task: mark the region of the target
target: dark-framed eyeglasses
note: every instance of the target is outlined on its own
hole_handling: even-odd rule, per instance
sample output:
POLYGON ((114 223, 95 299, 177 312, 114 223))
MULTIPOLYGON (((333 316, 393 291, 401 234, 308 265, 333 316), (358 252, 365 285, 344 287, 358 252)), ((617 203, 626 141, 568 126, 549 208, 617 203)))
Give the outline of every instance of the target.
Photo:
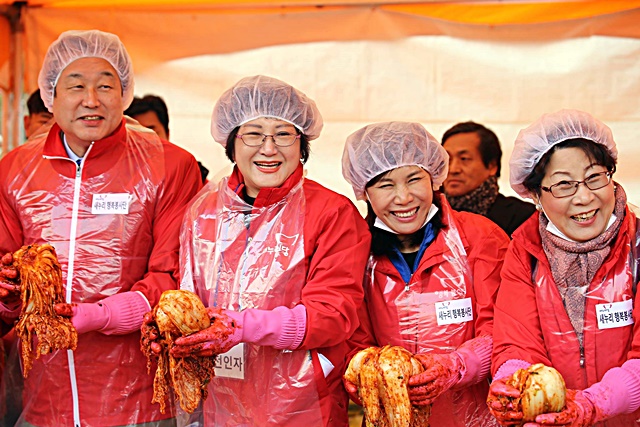
POLYGON ((541 190, 551 193, 554 198, 561 198, 573 196, 577 191, 580 184, 584 184, 589 190, 598 190, 608 185, 611 181, 612 176, 615 170, 610 171, 606 171, 593 174, 590 175, 582 181, 566 180, 561 181, 548 187, 540 186, 541 190))
POLYGON ((300 138, 300 134, 295 134, 287 132, 279 132, 273 135, 270 135, 257 132, 248 132, 243 134, 237 134, 236 137, 242 140, 244 144, 250 147, 258 147, 263 145, 268 137, 272 138, 276 146, 281 147, 287 147, 293 145, 296 140, 300 138))

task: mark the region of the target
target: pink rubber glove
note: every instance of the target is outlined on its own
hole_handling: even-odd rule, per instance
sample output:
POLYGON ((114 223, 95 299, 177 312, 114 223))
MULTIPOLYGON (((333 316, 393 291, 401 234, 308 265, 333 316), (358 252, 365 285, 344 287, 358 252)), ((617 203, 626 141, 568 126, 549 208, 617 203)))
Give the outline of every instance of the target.
POLYGON ((350 400, 359 405, 359 406, 363 406, 363 405, 358 394, 358 389, 356 385, 351 382, 347 380, 343 377, 342 376, 343 384, 349 396, 350 400))
POLYGON ((211 318, 218 318, 218 324, 214 324, 209 328, 191 335, 176 339, 171 354, 175 357, 186 357, 191 355, 210 356, 227 352, 236 345, 241 342, 251 343, 264 346, 271 346, 277 349, 296 349, 303 340, 306 329, 306 310, 303 305, 299 305, 292 309, 281 306, 271 310, 248 309, 241 312, 208 308, 211 318))
POLYGON ((198 332, 182 337, 176 339, 173 346, 170 350, 170 354, 174 357, 179 358, 194 356, 207 357, 212 357, 226 352, 242 341, 242 314, 233 311, 216 308, 208 307, 207 312, 211 320, 211 326, 198 332))
POLYGON ((523 427, 563 426, 572 427, 586 427, 591 426, 595 423, 596 407, 587 397, 583 391, 571 390, 567 390, 565 401, 566 408, 562 412, 543 414, 537 416, 534 423, 526 423, 523 427))
POLYGON ((536 419, 536 423, 530 423, 530 426, 546 425, 580 427, 587 426, 624 414, 632 413, 640 407, 640 359, 629 359, 620 367, 616 367, 607 371, 600 382, 594 384, 582 391, 568 390, 567 408, 559 413, 539 415, 536 419))
POLYGON ((143 317, 150 309, 149 303, 143 295, 137 292, 124 292, 106 298, 97 303, 59 303, 54 306, 54 310, 59 315, 71 318, 73 325, 79 334, 94 331, 98 331, 107 335, 124 335, 139 330, 142 324, 143 317))
POLYGON ((522 420, 524 416, 521 411, 516 411, 508 398, 520 398, 520 392, 515 388, 506 384, 506 377, 492 382, 487 399, 487 404, 491 413, 496 419, 501 426, 518 426, 522 424, 522 420))
MULTIPOLYGON (((8 317, 12 317, 17 307, 19 313, 20 303, 20 293, 19 274, 17 270, 13 265, 13 255, 9 252, 0 258, 0 305, 3 305, 2 310, 8 317)), ((14 319, 19 316, 15 315, 14 319)))
POLYGON ((411 403, 415 405, 431 405, 436 398, 459 382, 461 378, 461 372, 464 366, 461 356, 455 351, 445 354, 436 354, 430 353, 413 355, 423 366, 425 370, 421 373, 410 377, 408 383, 408 390, 411 403))

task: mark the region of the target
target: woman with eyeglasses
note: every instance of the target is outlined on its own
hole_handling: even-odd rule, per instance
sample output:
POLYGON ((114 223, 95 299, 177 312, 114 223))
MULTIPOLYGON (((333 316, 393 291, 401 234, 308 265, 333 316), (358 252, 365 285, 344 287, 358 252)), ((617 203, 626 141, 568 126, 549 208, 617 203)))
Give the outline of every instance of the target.
POLYGON ((218 356, 218 369, 208 388, 209 394, 204 403, 204 426, 348 426, 348 398, 341 381, 346 350, 346 341, 358 325, 357 310, 363 299, 362 280, 370 242, 368 227, 351 201, 303 176, 303 166, 310 154, 309 141, 319 137, 323 121, 314 101, 288 84, 270 77, 256 76, 242 79, 219 98, 213 110, 211 130, 214 139, 225 147, 227 156, 235 165, 231 175, 218 184, 211 183, 193 200, 187 211, 181 239, 181 288, 196 291, 211 314, 233 326, 228 337, 213 328, 176 340, 172 353, 176 358, 191 355, 218 356))
POLYGON ((618 154, 611 131, 607 126, 587 113, 572 109, 544 115, 518 134, 510 162, 511 186, 521 196, 533 199, 539 211, 516 230, 506 256, 495 310, 494 343, 492 370, 494 377, 487 404, 501 425, 521 425, 523 414, 512 407, 504 397, 519 398, 519 392, 505 383, 505 379, 519 369, 537 363, 553 366, 563 375, 567 387, 566 408, 560 412, 540 415, 524 426, 588 426, 627 427, 639 425, 640 411, 640 337, 636 323, 640 320, 636 292, 637 275, 636 216, 629 209, 624 189, 612 180, 618 154))

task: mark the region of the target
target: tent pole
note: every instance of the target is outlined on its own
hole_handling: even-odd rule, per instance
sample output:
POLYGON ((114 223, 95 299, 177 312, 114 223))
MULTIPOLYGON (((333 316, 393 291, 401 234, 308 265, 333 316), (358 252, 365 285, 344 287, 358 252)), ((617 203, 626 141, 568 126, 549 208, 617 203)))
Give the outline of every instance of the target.
POLYGON ((12 83, 11 92, 7 103, 9 115, 8 118, 9 124, 7 133, 9 142, 8 151, 18 146, 23 138, 23 127, 21 121, 21 102, 23 90, 24 74, 24 65, 23 61, 24 55, 24 24, 22 18, 22 9, 26 3, 16 2, 11 7, 8 15, 10 20, 12 37, 13 41, 11 44, 11 60, 12 64, 11 71, 11 79, 12 83))

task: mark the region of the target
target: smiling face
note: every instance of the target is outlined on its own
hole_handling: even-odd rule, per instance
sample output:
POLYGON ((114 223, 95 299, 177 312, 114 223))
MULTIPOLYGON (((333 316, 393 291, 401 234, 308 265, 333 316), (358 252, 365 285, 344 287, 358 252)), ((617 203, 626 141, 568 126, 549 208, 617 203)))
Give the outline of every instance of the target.
MULTIPOLYGON (((293 145, 285 147, 275 145, 273 138, 267 137, 262 145, 257 147, 247 146, 240 138, 236 139, 234 147, 234 160, 238 168, 244 177, 246 194, 250 197, 256 197, 261 188, 273 188, 280 187, 285 181, 296 169, 300 163, 301 154, 300 145, 300 138, 296 139, 293 145)), ((261 117, 243 124, 238 131, 239 136, 251 132, 255 132, 268 135, 274 135, 280 132, 286 132, 294 135, 298 133, 295 127, 291 124, 282 120, 265 117, 261 117)))
MULTIPOLYGON (((550 193, 542 190, 539 199, 547 218, 567 237, 580 243, 595 238, 604 231, 615 208, 614 184, 612 180, 608 185, 597 190, 590 190, 583 184, 579 185, 576 193, 572 196, 561 198, 556 198, 550 193)), ((607 168, 601 165, 594 164, 584 151, 578 148, 572 147, 555 150, 552 155, 547 166, 541 184, 546 188, 564 181, 581 181, 594 174, 607 171, 607 168)))
POLYGON ((63 70, 59 78, 56 86, 52 109, 56 121, 63 131, 70 147, 75 153, 82 156, 92 142, 107 137, 117 128, 123 118, 122 91, 121 83, 116 71, 107 61, 101 58, 85 57, 74 61, 63 70))
POLYGON ((443 184, 445 195, 456 197, 466 195, 479 187, 491 176, 497 174, 497 165, 491 163, 488 168, 484 163, 479 148, 480 142, 480 138, 477 133, 473 132, 455 134, 448 138, 443 145, 449 156, 449 169, 447 177, 443 184))
POLYGON ((432 182, 429 174, 419 166, 404 166, 392 170, 383 175, 377 182, 366 189, 369 201, 373 210, 377 217, 398 234, 400 239, 416 232, 421 229, 424 224, 433 200, 432 182))

